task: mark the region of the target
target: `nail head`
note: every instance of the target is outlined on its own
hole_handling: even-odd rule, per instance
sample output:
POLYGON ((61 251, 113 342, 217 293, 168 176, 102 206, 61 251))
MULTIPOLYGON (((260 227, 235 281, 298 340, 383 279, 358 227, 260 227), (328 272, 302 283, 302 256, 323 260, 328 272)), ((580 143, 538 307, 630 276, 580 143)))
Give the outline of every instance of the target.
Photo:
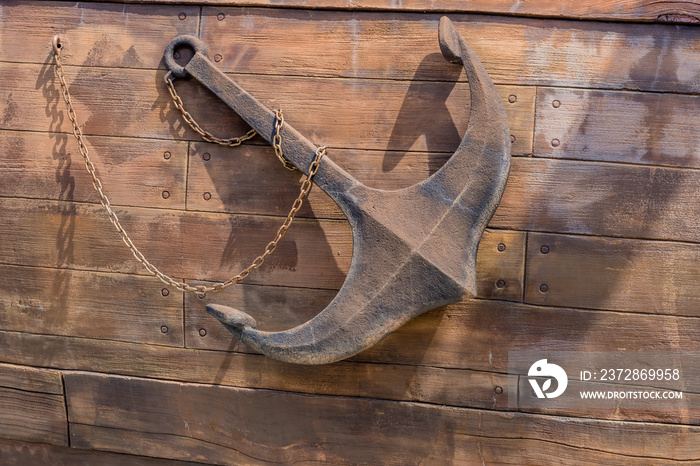
POLYGON ((513 94, 511 94, 510 96, 509 94, 508 101, 511 103, 515 103, 517 100, 517 96, 513 94))
POLYGON ((506 245, 503 243, 499 243, 497 246, 497 250, 500 252, 502 252, 506 250, 506 245))
POLYGON ((543 293, 548 291, 548 286, 545 284, 541 284, 540 287, 540 291, 543 292, 543 293))
POLYGON ((497 279, 496 286, 497 288, 501 288, 505 287, 506 284, 504 280, 500 279, 498 281, 497 279))
POLYGON ((166 288, 164 288, 161 290, 162 296, 168 296, 169 294, 169 290, 166 288))
POLYGON ((216 62, 220 62, 222 60, 222 56, 220 54, 216 54, 214 57, 214 61, 216 62))
POLYGON ((558 147, 560 145, 560 141, 558 139, 554 139, 551 141, 551 145, 554 147, 558 147))
POLYGON ((165 190, 167 191, 163 191, 162 194, 163 199, 167 199, 171 196, 170 195, 169 191, 165 190))
POLYGON ((497 394, 502 394, 503 392, 503 388, 501 386, 497 386, 494 388, 494 392, 497 394))
POLYGON ((220 22, 221 21, 225 18, 225 15, 222 13, 218 13, 220 14, 217 14, 217 18, 220 22))
POLYGON ((203 195, 204 200, 208 200, 207 201, 211 199, 211 194, 209 192, 205 192, 203 195))
POLYGON ((547 245, 543 245, 540 250, 542 254, 548 254, 550 250, 550 249, 547 245))
POLYGON ((168 160, 169 159, 170 159, 172 154, 170 153, 172 152, 166 151, 165 151, 163 155, 164 159, 168 160))
POLYGON ((168 328, 167 326, 162 326, 161 328, 161 332, 165 334, 166 333, 167 333, 169 329, 168 328))
POLYGON ((202 338, 203 337, 207 335, 207 333, 206 329, 202 328, 200 329, 199 330, 199 334, 202 338))
POLYGON ((559 108, 561 104, 562 103, 558 100, 554 100, 552 103, 552 106, 555 108, 559 108))
POLYGON ((205 161, 209 161, 211 157, 210 154, 211 153, 204 153, 202 156, 203 160, 205 161))
POLYGON ((187 16, 187 15, 183 12, 178 15, 180 16, 178 16, 180 20, 185 20, 187 16))

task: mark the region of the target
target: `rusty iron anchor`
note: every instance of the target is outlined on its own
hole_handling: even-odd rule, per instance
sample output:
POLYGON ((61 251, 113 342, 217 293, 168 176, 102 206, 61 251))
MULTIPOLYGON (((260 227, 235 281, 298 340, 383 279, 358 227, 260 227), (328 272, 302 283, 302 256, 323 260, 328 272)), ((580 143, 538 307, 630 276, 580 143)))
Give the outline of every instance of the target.
MULTIPOLYGON (((322 160, 313 181, 335 201, 349 221, 354 236, 351 265, 344 284, 333 301, 311 321, 285 331, 271 332, 256 330, 256 321, 243 311, 216 304, 207 305, 207 311, 221 321, 225 327, 249 347, 275 359, 299 364, 324 364, 347 358, 375 344, 410 319, 434 308, 460 301, 466 295, 476 295, 476 256, 480 239, 502 196, 510 169, 510 133, 505 110, 494 85, 479 60, 448 18, 442 17, 439 26, 439 42, 443 56, 450 62, 463 64, 470 87, 471 100, 468 126, 462 142, 444 166, 426 180, 407 188, 391 191, 370 188, 362 184, 327 157, 322 160)), ((165 52, 165 65, 178 77, 191 76, 219 97, 270 143, 275 133, 275 114, 255 99, 217 68, 207 57, 205 45, 194 36, 179 36, 168 45, 165 52), (185 66, 178 65, 173 58, 175 50, 184 46, 191 47, 195 53, 185 66)), ((318 148, 286 123, 281 132, 284 155, 306 175, 318 148)))

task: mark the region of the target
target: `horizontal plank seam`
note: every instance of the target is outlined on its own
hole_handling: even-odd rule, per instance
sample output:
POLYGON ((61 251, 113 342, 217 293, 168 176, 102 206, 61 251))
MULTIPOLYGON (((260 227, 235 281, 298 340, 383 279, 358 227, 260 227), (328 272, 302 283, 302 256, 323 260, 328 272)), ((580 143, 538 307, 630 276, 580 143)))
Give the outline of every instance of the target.
MULTIPOLYGON (((421 6, 410 8, 405 5, 399 7, 363 6, 355 5, 351 7, 335 6, 315 6, 285 5, 281 3, 272 5, 264 2, 237 2, 233 0, 204 0, 211 2, 204 5, 210 9, 225 7, 240 7, 248 9, 275 10, 284 10, 346 12, 359 12, 363 11, 381 13, 389 13, 406 15, 445 14, 465 15, 483 17, 498 17, 552 20, 578 22, 619 23, 650 23, 662 25, 695 27, 684 23, 657 22, 655 18, 634 18, 599 16, 584 17, 576 16, 567 16, 566 14, 527 12, 493 11, 472 10, 461 8, 440 8, 432 5, 428 8, 421 6)), ((156 3, 152 0, 82 0, 86 2, 105 3, 150 4, 171 4, 181 6, 191 6, 202 2, 203 0, 156 0, 156 3)), ((657 1, 652 3, 669 3, 674 4, 680 2, 669 2, 657 1)), ((692 6, 693 2, 682 2, 692 6)))
POLYGON ((700 171, 700 167, 675 165, 671 165, 662 163, 656 163, 652 164, 619 160, 603 160, 572 157, 567 156, 557 157, 549 155, 537 155, 537 152, 533 151, 533 155, 531 158, 533 162, 527 162, 532 164, 536 160, 543 160, 560 162, 565 163, 570 162, 579 164, 584 163, 591 165, 629 166, 638 167, 656 168, 687 171, 700 171))
MULTIPOLYGON (((83 451, 87 453, 96 452, 112 454, 117 455, 122 455, 131 457, 135 459, 138 458, 145 459, 162 458, 160 457, 156 457, 136 454, 124 451, 119 451, 100 449, 94 447, 88 448, 84 448, 75 446, 65 447, 63 448, 69 448, 74 451, 83 451)), ((202 463, 195 460, 183 460, 167 458, 168 462, 171 462, 177 464, 181 464, 185 466, 193 464, 204 464, 211 465, 211 463, 202 463)), ((4 440, 8 440, 12 441, 12 439, 2 439, 4 440)), ((74 425, 78 425, 78 423, 73 423, 74 425)), ((85 425, 84 423, 79 425, 85 425)))
POLYGON ((57 397, 62 397, 62 394, 57 393, 39 389, 34 390, 32 389, 25 389, 12 386, 0 385, 0 390, 7 390, 19 392, 23 393, 34 394, 51 395, 57 397))

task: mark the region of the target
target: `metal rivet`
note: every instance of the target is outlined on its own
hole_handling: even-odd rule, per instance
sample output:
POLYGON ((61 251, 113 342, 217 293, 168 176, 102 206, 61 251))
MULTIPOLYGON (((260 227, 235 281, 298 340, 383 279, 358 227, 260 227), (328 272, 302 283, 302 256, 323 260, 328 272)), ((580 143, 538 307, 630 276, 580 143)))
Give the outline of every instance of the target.
POLYGON ((500 252, 502 252, 506 250, 506 245, 503 243, 499 243, 497 246, 497 250, 500 252))
POLYGON ((176 59, 176 60, 180 58, 180 53, 178 52, 174 52, 173 55, 174 59, 176 59))
POLYGON ((225 15, 222 13, 218 13, 220 14, 217 14, 217 18, 220 22, 221 21, 225 18, 225 15))
POLYGON ((168 296, 169 294, 169 290, 166 288, 164 288, 161 290, 162 296, 168 296))
POLYGON ((545 284, 541 284, 540 287, 540 291, 543 292, 543 293, 548 291, 548 286, 545 284))
POLYGON ((222 56, 220 54, 216 54, 214 57, 214 61, 216 62, 220 62, 222 60, 222 56))
POLYGON ((199 330, 199 334, 202 338, 203 337, 207 335, 207 333, 206 329, 202 328, 200 329, 199 330))
POLYGON ((172 154, 170 153, 172 152, 166 151, 163 154, 164 159, 168 160, 169 159, 170 159, 172 154))
POLYGON ((517 138, 513 135, 511 135, 510 138, 511 143, 514 143, 516 139, 517 138))
POLYGON ((187 15, 183 12, 178 15, 180 16, 178 16, 180 20, 185 20, 187 16, 187 15))
POLYGON ((206 293, 201 293, 197 294, 197 296, 199 299, 205 299, 206 297, 206 293))
POLYGON ((205 192, 203 195, 204 200, 208 200, 207 201, 211 199, 211 194, 209 192, 205 192))
POLYGON ((204 153, 202 156, 203 160, 206 161, 210 160, 211 156, 210 157, 210 153, 204 153))
POLYGON ((558 100, 554 100, 552 103, 552 106, 555 108, 559 108, 561 104, 562 103, 558 100))
POLYGON ((558 147, 560 145, 560 141, 558 139, 554 139, 551 141, 551 145, 554 147, 558 147))
POLYGON ((499 288, 501 288, 505 287, 506 284, 504 280, 500 279, 496 282, 496 287, 499 288))
POLYGON ((494 388, 494 392, 497 394, 502 394, 503 392, 503 388, 501 386, 497 386, 494 388))
POLYGON ((168 328, 167 326, 162 326, 161 328, 161 332, 165 334, 166 333, 167 333, 169 329, 168 328))
POLYGON ((512 94, 510 96, 509 94, 508 101, 510 103, 515 103, 517 100, 517 96, 512 94))
POLYGON ((546 245, 542 245, 544 246, 541 246, 540 250, 542 254, 548 254, 550 250, 550 248, 546 245))
POLYGON ((169 191, 165 190, 167 191, 163 191, 162 194, 163 199, 167 199, 171 196, 170 195, 169 191))

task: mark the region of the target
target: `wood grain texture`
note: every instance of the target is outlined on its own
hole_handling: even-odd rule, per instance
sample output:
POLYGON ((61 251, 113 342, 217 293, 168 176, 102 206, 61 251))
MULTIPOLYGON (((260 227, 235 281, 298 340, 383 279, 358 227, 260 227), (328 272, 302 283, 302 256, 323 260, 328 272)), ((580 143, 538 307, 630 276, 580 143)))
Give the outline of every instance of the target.
POLYGON ((46 268, 0 265, 0 275, 3 279, 0 283, 0 328, 14 331, 130 341, 164 345, 183 346, 183 310, 181 294, 152 278, 132 275, 99 273, 46 268), (167 290, 168 296, 163 296, 163 289, 167 290))
MULTIPOLYGON (((184 209, 188 150, 187 143, 163 140, 91 137, 86 141, 89 153, 111 204, 151 207, 184 209), (168 193, 164 199, 163 191, 168 193)), ((100 199, 92 186, 92 179, 86 170, 76 140, 70 135, 59 133, 39 133, 23 131, 0 131, 0 175, 4 181, 0 188, 0 196, 71 200, 96 203, 100 199)))
POLYGON ((700 307, 700 293, 697 286, 700 281, 700 273, 697 268, 690 265, 700 260, 700 250, 696 244, 558 235, 530 233, 528 244, 525 303, 615 310, 645 313, 698 316, 700 307), (541 246, 547 246, 549 253, 543 254, 541 250, 541 246), (548 288, 543 292, 542 285, 548 288))
MULTIPOLYGON (((447 63, 438 51, 437 30, 440 14, 417 14, 269 9, 249 9, 212 7, 203 9, 201 35, 212 55, 222 55, 220 64, 224 70, 249 73, 454 81, 460 74, 459 67, 447 63), (226 16, 222 21, 217 18, 222 13, 226 16)), ((690 92, 699 92, 698 50, 694 45, 700 30, 691 26, 596 23, 462 15, 449 15, 459 31, 474 50, 494 82, 504 84, 538 85, 690 92)))
MULTIPOLYGON (((700 9, 695 2, 688 0, 680 0, 662 3, 649 0, 636 1, 626 0, 613 0, 605 2, 577 2, 570 0, 553 2, 549 0, 543 0, 523 2, 515 0, 489 0, 471 1, 467 3, 456 0, 436 2, 426 0, 407 3, 388 0, 287 0, 283 3, 272 0, 206 0, 207 5, 321 9, 326 8, 348 10, 381 10, 396 11, 489 13, 530 17, 587 19, 592 20, 649 22, 654 21, 676 21, 681 23, 694 22, 700 15, 700 9), (658 18, 662 16, 679 16, 679 18, 658 18)), ((203 0, 169 0, 168 2, 182 5, 193 4, 201 4, 203 0)), ((150 3, 155 0, 127 0, 136 3, 150 3)), ((103 0, 87 0, 98 2, 103 0)), ((126 0, 113 0, 119 2, 126 0)))
POLYGON ((696 444, 697 427, 600 421, 443 407, 413 403, 404 403, 336 397, 309 397, 296 394, 155 381, 112 376, 67 373, 66 382, 72 441, 76 446, 191 460, 206 460, 215 463, 317 461, 337 463, 366 463, 403 464, 423 460, 440 461, 541 462, 555 454, 560 460, 577 458, 573 454, 619 463, 635 459, 674 460, 698 460, 696 444), (534 448, 514 449, 498 447, 522 443, 534 448), (265 425, 250 435, 250 425, 265 425), (481 444, 484 438, 501 441, 481 444), (124 434, 135 443, 121 441, 124 434), (613 435, 621 430, 625 430, 625 436, 613 435))
POLYGON ((530 158, 514 158, 505 193, 490 225, 510 229, 617 236, 696 242, 700 241, 700 229, 696 220, 700 212, 697 200, 700 195, 700 172, 696 170, 632 165, 530 158))
POLYGON ((91 67, 139 68, 155 68, 159 66, 166 45, 176 36, 182 34, 198 34, 199 8, 195 6, 174 7, 163 5, 122 5, 114 3, 52 2, 50 6, 40 1, 24 1, 10 0, 3 2, 3 10, 0 19, 0 43, 4 44, 0 52, 0 61, 34 63, 43 63, 52 52, 51 42, 54 35, 61 35, 63 42, 62 60, 64 64, 91 67), (185 19, 179 19, 179 13, 185 13, 185 19))
MULTIPOLYGON (((186 347, 235 351, 250 351, 242 344, 216 319, 206 312, 206 305, 213 303, 221 304, 244 310, 254 316, 258 324, 257 328, 268 331, 276 331, 285 330, 306 322, 315 316, 329 304, 336 295, 336 291, 312 290, 274 286, 258 286, 242 284, 224 293, 208 293, 203 299, 191 293, 185 296, 186 347)), ((525 233, 499 230, 486 230, 480 244, 477 259, 477 297, 515 301, 522 301, 525 249, 525 233), (503 252, 498 249, 501 244, 506 248, 503 252)))
POLYGON ((89 466, 98 465, 121 466, 184 466, 191 463, 155 458, 143 457, 122 454, 81 449, 44 444, 15 441, 0 438, 0 461, 5 466, 49 465, 56 466, 89 466))
MULTIPOLYGON (((460 143, 467 125, 469 109, 469 92, 467 83, 447 82, 420 82, 384 80, 309 78, 278 76, 235 75, 236 82, 270 108, 282 108, 287 122, 313 141, 330 147, 406 151, 453 152, 460 143)), ((108 68, 66 67, 65 74, 83 132, 88 135, 97 135, 202 140, 186 124, 174 106, 163 81, 164 71, 108 68)), ((51 65, 0 63, 0 77, 6 84, 0 91, 0 129, 63 132, 72 131, 60 93, 60 87, 51 65)), ((224 137, 238 136, 250 129, 236 114, 212 94, 193 82, 180 80, 176 85, 186 107, 199 123, 214 134, 224 137)), ((505 102, 512 133, 516 138, 513 149, 516 154, 532 153, 532 136, 534 129, 535 90, 531 87, 499 85, 498 90, 505 102), (518 100, 512 104, 507 102, 509 95, 516 95, 518 100)))
POLYGON ((0 364, 0 387, 14 388, 19 390, 59 395, 63 395, 63 384, 60 372, 52 370, 6 364, 0 364))
POLYGON ((696 168, 700 168, 700 150, 697 143, 700 138, 700 117, 698 96, 648 93, 539 88, 537 100, 537 117, 534 156, 622 162, 696 168))
POLYGON ((57 395, 0 387, 0 438, 7 438, 17 440, 52 444, 57 445, 68 445, 68 426, 66 418, 66 409, 63 394, 57 395))

